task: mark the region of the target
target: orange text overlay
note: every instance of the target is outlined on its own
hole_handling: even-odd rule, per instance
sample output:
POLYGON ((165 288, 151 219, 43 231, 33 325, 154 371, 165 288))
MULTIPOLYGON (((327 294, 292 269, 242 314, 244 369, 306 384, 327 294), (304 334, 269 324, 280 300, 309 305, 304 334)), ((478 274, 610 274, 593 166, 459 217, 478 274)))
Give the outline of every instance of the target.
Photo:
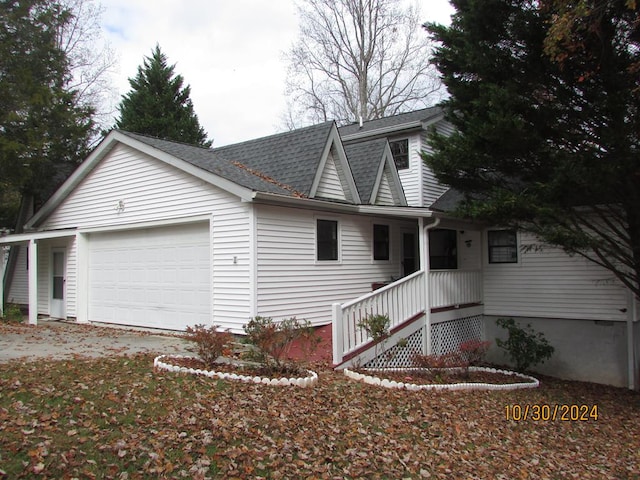
POLYGON ((511 421, 594 421, 598 420, 598 405, 558 404, 512 404, 505 406, 505 419, 511 421))

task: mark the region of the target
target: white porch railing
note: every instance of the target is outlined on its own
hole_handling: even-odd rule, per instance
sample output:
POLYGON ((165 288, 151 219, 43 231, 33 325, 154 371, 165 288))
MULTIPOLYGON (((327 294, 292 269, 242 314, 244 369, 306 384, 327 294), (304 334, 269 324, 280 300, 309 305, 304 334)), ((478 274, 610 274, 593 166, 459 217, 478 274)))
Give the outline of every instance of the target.
POLYGON ((483 302, 483 294, 482 275, 481 271, 469 271, 445 270, 443 271, 431 271, 429 275, 430 297, 430 309, 477 303, 483 302))
POLYGON ((371 341, 364 329, 357 326, 367 316, 373 314, 387 314, 390 319, 389 330, 417 315, 424 312, 426 308, 425 281, 424 271, 419 271, 345 304, 333 303, 333 360, 335 365, 341 363, 345 357, 367 343, 371 341))
POLYGON ((424 271, 419 271, 345 304, 333 303, 333 363, 338 365, 372 340, 358 324, 367 316, 373 314, 388 314, 390 319, 389 331, 424 312, 428 308, 433 309, 458 306, 483 302, 482 271, 466 271, 447 270, 429 272, 429 291, 430 305, 427 306, 425 278, 424 271))

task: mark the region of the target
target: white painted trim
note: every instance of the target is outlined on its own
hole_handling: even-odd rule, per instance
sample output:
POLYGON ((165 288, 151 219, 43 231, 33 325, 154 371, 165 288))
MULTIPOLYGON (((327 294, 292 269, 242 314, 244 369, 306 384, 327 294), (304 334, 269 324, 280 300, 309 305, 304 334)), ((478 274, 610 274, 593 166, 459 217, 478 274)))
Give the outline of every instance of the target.
POLYGON ((88 316, 89 296, 89 268, 88 253, 89 247, 87 235, 77 231, 76 238, 77 272, 76 291, 76 319, 77 323, 89 323, 88 316))
POLYGON ((47 282, 48 302, 48 310, 50 318, 55 318, 66 319, 67 315, 67 275, 68 249, 64 246, 54 246, 48 251, 49 261, 49 265, 47 282), (63 311, 61 316, 57 316, 52 315, 53 311, 52 306, 53 300, 53 293, 54 287, 53 280, 55 264, 54 259, 55 253, 63 253, 63 257, 64 261, 63 266, 63 288, 62 297, 63 311))
POLYGON ((9 235, 4 237, 0 237, 0 244, 7 244, 26 243, 32 240, 38 240, 71 237, 76 236, 78 232, 85 234, 92 233, 112 232, 130 230, 161 227, 192 223, 205 222, 209 221, 211 215, 198 215, 189 217, 180 217, 144 222, 105 226, 82 228, 81 230, 75 229, 65 230, 37 231, 28 233, 9 235))
POLYGON ((467 317, 483 315, 484 313, 484 308, 482 304, 477 306, 448 310, 431 314, 431 325, 433 325, 458 319, 467 317))
POLYGON ((57 230, 16 234, 0 237, 0 244, 9 244, 27 243, 33 240, 53 239, 56 238, 72 237, 76 235, 77 230, 75 228, 68 230, 57 230))
POLYGON ((5 248, 3 245, 0 249, 0 318, 4 317, 4 283, 6 266, 5 261, 5 248))
POLYGON ((321 179, 332 148, 335 146, 337 155, 334 158, 334 162, 339 162, 344 176, 344 180, 350 192, 344 192, 346 198, 351 199, 352 203, 359 204, 361 202, 353 176, 335 123, 334 123, 329 135, 317 170, 310 190, 309 197, 315 197, 321 179))
POLYGON ((209 230, 209 281, 210 283, 209 296, 210 324, 216 324, 215 295, 215 278, 214 249, 214 235, 215 215, 212 213, 209 217, 209 221, 208 226, 209 230))
POLYGON ((368 205, 353 205, 314 199, 292 197, 283 195, 261 192, 254 192, 253 197, 256 202, 268 205, 289 206, 295 208, 302 208, 312 210, 317 210, 325 212, 359 214, 383 216, 402 218, 434 218, 435 212, 424 208, 414 207, 403 207, 368 205))
POLYGON ((28 279, 28 292, 29 304, 28 323, 31 325, 37 325, 38 313, 38 247, 35 239, 30 239, 28 249, 28 260, 29 264, 28 279))
POLYGON ((101 161, 113 148, 118 143, 123 144, 209 183, 245 200, 251 199, 252 191, 233 182, 177 158, 140 141, 114 130, 99 144, 87 158, 26 224, 26 228, 32 228, 37 225, 53 211, 101 161))
POLYGON ((341 220, 339 217, 322 215, 314 215, 314 264, 319 266, 330 265, 337 265, 342 264, 343 253, 342 236, 342 229, 341 220), (337 223, 337 252, 338 256, 337 260, 318 260, 318 220, 332 221, 337 223))
POLYGON ((423 226, 419 231, 419 245, 424 249, 420 253, 422 258, 424 259, 419 263, 424 266, 425 278, 425 296, 427 308, 425 310, 425 319, 423 341, 423 354, 427 355, 431 355, 431 327, 432 321, 431 317, 430 278, 429 247, 429 230, 438 226, 440 222, 440 218, 436 218, 433 223, 423 226))
POLYGON ((249 308, 250 318, 256 317, 258 313, 258 256, 257 233, 257 217, 255 204, 249 204, 249 254, 250 268, 249 272, 250 296, 250 303, 249 308))
MULTIPOLYGON (((393 200, 396 200, 400 206, 406 207, 408 205, 400 177, 393 158, 388 142, 386 143, 383 159, 383 168, 381 173, 384 172, 385 167, 388 167, 388 171, 391 176, 390 180, 395 184, 391 185, 393 189, 392 193, 399 198, 393 200)), ((379 186, 379 181, 381 181, 382 175, 380 175, 380 179, 375 182, 377 182, 376 191, 376 197, 379 186)))
POLYGON ((445 113, 440 110, 434 113, 430 116, 422 120, 417 120, 400 124, 392 125, 370 130, 355 133, 348 135, 344 135, 342 138, 344 142, 348 142, 374 136, 385 136, 389 134, 395 134, 403 132, 407 130, 414 130, 420 128, 424 129, 443 118, 445 113))
POLYGON ((394 245, 393 236, 394 232, 391 224, 385 221, 379 221, 374 219, 369 222, 370 226, 371 237, 370 256, 370 260, 372 264, 392 264, 394 260, 393 255, 393 249, 394 245), (375 235, 374 226, 377 225, 388 226, 389 241, 388 248, 389 246, 388 257, 390 257, 386 260, 378 260, 374 258, 375 250, 375 235))
POLYGON ((114 225, 95 227, 84 228, 80 229, 82 233, 95 233, 112 232, 132 230, 152 228, 167 227, 185 224, 205 222, 209 222, 212 216, 208 214, 206 215, 198 215, 187 217, 179 217, 152 221, 114 225))
MULTIPOLYGON (((420 156, 420 152, 418 152, 418 159, 417 170, 418 184, 419 206, 425 207, 424 203, 424 192, 425 188, 424 181, 425 166, 420 156)), ((418 142, 422 149, 422 137, 420 134, 418 142)), ((409 151, 409 158, 411 158, 411 154, 409 151)))

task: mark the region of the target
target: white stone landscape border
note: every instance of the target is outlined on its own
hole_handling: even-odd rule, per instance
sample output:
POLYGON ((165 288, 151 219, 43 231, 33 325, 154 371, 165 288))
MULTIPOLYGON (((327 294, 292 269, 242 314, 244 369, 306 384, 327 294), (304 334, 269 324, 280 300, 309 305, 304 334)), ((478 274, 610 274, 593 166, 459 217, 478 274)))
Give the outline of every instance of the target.
MULTIPOLYGON (((356 372, 348 369, 344 369, 344 374, 349 378, 369 384, 381 386, 387 388, 406 389, 412 391, 429 390, 511 390, 529 388, 535 388, 539 386, 539 382, 536 378, 526 375, 511 371, 484 367, 470 367, 469 371, 496 373, 515 376, 530 381, 505 384, 473 383, 437 384, 424 384, 420 385, 411 383, 399 382, 386 379, 380 379, 379 377, 356 372)), ((388 371, 409 373, 417 369, 388 369, 388 371)), ((375 369, 376 372, 384 371, 384 369, 375 369)))
POLYGON ((256 376, 252 376, 209 370, 196 369, 173 365, 164 361, 172 358, 176 358, 196 359, 196 357, 185 356, 181 355, 162 355, 154 358, 154 367, 160 369, 175 372, 203 375, 212 378, 217 378, 225 380, 242 381, 242 382, 278 386, 285 386, 310 387, 315 385, 318 381, 318 377, 317 373, 307 369, 308 377, 293 378, 272 378, 256 376))

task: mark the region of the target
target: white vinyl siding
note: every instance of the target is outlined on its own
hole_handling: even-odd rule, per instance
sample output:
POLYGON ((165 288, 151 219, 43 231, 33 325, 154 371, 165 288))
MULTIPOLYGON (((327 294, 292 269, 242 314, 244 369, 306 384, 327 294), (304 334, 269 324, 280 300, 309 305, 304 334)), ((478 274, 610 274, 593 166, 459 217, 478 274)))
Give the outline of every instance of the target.
POLYGON ((213 323, 229 329, 234 333, 243 333, 243 326, 251 318, 251 266, 250 227, 249 205, 237 202, 218 207, 213 216, 211 227, 211 236, 212 240, 211 255, 213 266, 213 323))
MULTIPOLYGON (((625 320, 627 315, 619 310, 627 308, 627 298, 625 290, 614 279, 610 272, 580 257, 570 257, 558 248, 544 247, 542 251, 518 252, 519 260, 517 264, 488 264, 485 250, 484 254, 484 289, 485 311, 486 315, 598 320, 625 320)), ((519 246, 539 243, 532 236, 519 233, 519 246)))
MULTIPOLYGON (((211 267, 209 302, 213 322, 236 333, 242 333, 242 325, 250 319, 251 280, 249 206, 233 195, 164 163, 123 145, 117 145, 43 223, 43 227, 53 229, 130 225, 155 221, 160 225, 163 221, 203 215, 211 215, 210 242, 211 267), (121 199, 125 209, 118 213, 116 206, 121 199)), ((68 278, 68 315, 75 314, 75 272, 76 254, 75 249, 68 249, 68 274, 73 274, 74 278, 68 278)), ((42 297, 38 300, 41 309, 48 305, 48 273, 41 270, 39 286, 42 297)), ((46 259, 41 256, 42 267, 47 268, 46 259)), ((26 293, 26 271, 24 288, 26 293)))
POLYGON ((387 281, 400 274, 400 231, 415 226, 410 222, 393 221, 362 216, 336 215, 331 217, 339 221, 341 262, 317 262, 315 239, 316 215, 310 211, 280 207, 257 206, 257 236, 258 278, 257 287, 258 315, 280 319, 293 316, 310 320, 315 326, 331 322, 331 304, 335 302, 345 302, 371 290, 372 282, 387 281), (373 223, 382 223, 390 225, 391 241, 391 262, 374 262, 372 253, 373 243, 373 223))
POLYGON ((340 174, 332 153, 330 152, 326 162, 315 194, 315 197, 325 198, 330 199, 347 200, 342 182, 341 181, 340 174))
MULTIPOLYGON (((424 162, 421 157, 420 160, 423 164, 422 169, 422 186, 423 206, 428 207, 434 203, 448 188, 440 183, 433 172, 424 162)), ((438 122, 436 125, 436 131, 440 134, 449 135, 453 132, 451 125, 445 122, 438 122)), ((421 149, 426 152, 431 153, 432 151, 427 142, 428 132, 423 132, 421 138, 422 142, 421 149)))
POLYGON ((28 304, 28 275, 27 264, 28 244, 21 244, 19 247, 19 251, 11 284, 8 294, 8 303, 24 305, 28 304))
MULTIPOLYGON (((420 180, 422 169, 422 161, 419 154, 421 147, 419 134, 408 137, 409 153, 409 168, 400 170, 398 172, 408 205, 420 207, 424 206, 421 197, 421 184, 420 180)), ((389 141, 396 140, 400 138, 389 138, 389 141)))
POLYGON ((76 188, 46 220, 41 227, 48 229, 93 227, 134 223, 212 213, 216 205, 236 198, 197 178, 123 145, 119 144, 76 188), (115 209, 119 201, 123 201, 124 209, 121 213, 115 209))
POLYGON ((385 171, 383 172, 380 184, 374 204, 379 205, 395 205, 393 195, 390 184, 388 179, 388 175, 385 167, 385 171))

